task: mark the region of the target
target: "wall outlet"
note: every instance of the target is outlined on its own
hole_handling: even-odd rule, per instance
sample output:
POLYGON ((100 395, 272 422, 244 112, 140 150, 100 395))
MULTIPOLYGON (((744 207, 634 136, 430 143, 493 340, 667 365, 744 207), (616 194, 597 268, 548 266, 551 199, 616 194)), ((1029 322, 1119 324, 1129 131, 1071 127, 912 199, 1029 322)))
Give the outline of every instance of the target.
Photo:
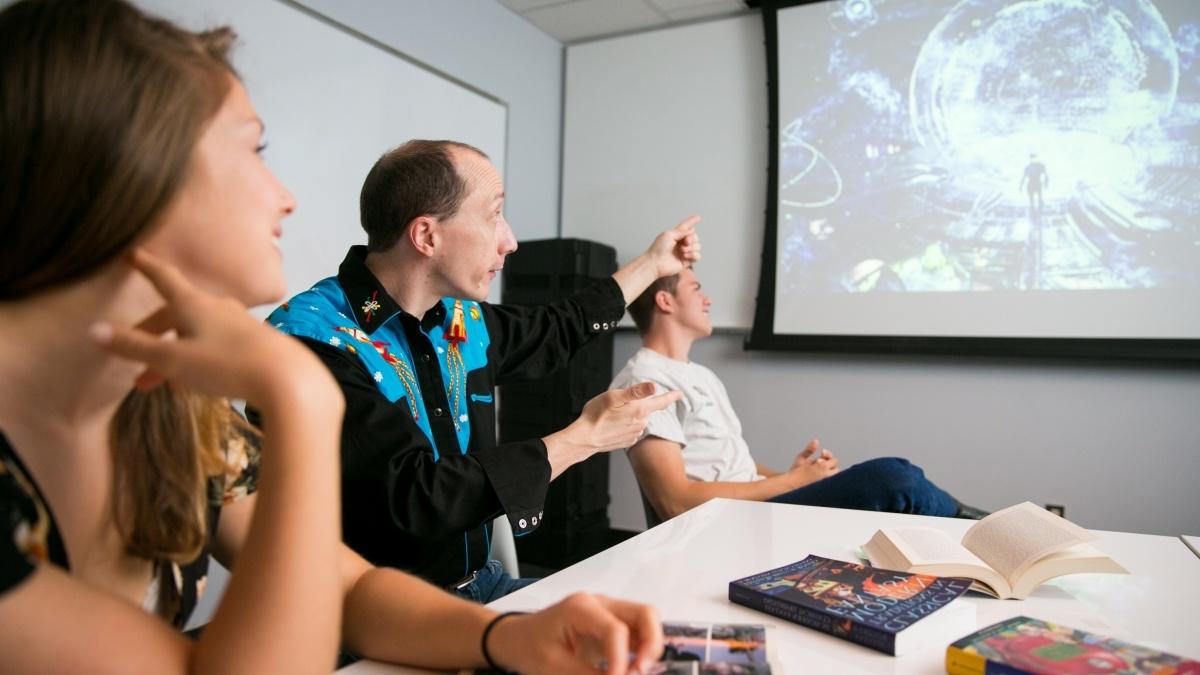
POLYGON ((1045 509, 1061 517, 1065 517, 1065 506, 1056 504, 1046 504, 1045 509))

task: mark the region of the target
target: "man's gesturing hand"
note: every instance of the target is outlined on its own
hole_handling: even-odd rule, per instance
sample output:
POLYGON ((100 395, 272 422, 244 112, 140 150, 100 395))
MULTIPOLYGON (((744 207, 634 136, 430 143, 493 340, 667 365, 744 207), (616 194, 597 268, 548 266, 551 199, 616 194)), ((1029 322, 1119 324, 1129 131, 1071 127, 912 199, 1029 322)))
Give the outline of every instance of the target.
POLYGON ((591 399, 584 407, 579 418, 564 429, 544 438, 551 467, 551 479, 570 466, 589 457, 595 453, 630 447, 640 439, 646 427, 650 414, 664 409, 680 400, 682 395, 678 390, 656 395, 654 383, 644 382, 628 388, 607 391, 591 399))
POLYGON ((679 273, 686 267, 698 262, 701 256, 701 243, 694 227, 700 220, 699 215, 691 215, 673 228, 658 235, 646 252, 646 256, 652 261, 659 278, 679 273))
POLYGON ((595 397, 585 405, 577 424, 581 424, 581 431, 587 434, 586 444, 598 452, 630 447, 640 439, 644 431, 650 414, 668 407, 681 399, 682 395, 678 390, 655 395, 655 384, 648 382, 642 382, 627 388, 608 391, 595 397))

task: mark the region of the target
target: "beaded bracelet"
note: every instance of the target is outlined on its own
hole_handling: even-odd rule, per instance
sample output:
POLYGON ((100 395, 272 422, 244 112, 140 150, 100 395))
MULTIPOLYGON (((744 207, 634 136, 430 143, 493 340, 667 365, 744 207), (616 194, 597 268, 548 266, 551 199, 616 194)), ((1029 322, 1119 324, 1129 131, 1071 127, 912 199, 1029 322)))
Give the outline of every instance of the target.
POLYGON ((525 614, 525 612, 509 611, 500 614, 493 618, 487 625, 482 633, 481 642, 481 650, 486 662, 491 669, 504 673, 509 673, 514 671, 509 671, 502 668, 495 663, 490 654, 488 648, 487 640, 490 633, 497 624, 502 620, 509 617, 525 614))

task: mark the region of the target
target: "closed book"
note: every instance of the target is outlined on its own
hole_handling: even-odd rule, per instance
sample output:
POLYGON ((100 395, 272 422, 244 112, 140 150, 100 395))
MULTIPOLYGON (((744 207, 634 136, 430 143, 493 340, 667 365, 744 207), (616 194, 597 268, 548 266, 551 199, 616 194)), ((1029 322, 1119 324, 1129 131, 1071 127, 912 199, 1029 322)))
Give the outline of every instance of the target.
POLYGON ((975 627, 975 607, 959 598, 970 586, 970 580, 897 572, 811 555, 799 562, 731 582, 729 586, 729 599, 733 602, 897 657, 933 644, 943 645, 975 627))
POLYGON ((1146 647, 1023 616, 1019 616, 992 625, 957 640, 947 648, 946 669, 950 675, 1044 675, 1104 673, 1110 675, 1200 675, 1200 662, 1146 647))

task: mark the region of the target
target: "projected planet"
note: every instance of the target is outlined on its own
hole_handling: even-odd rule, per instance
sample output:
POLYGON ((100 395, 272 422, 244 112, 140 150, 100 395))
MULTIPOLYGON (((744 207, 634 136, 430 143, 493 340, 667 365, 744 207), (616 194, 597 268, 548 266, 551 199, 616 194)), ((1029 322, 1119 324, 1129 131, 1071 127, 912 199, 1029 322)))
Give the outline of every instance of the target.
POLYGON ((1008 187, 1035 155, 1056 177, 1044 196, 1050 202, 1068 197, 1079 183, 1117 185, 1134 180, 1138 165, 1125 142, 1133 131, 1156 124, 1174 105, 1179 76, 1178 58, 1170 32, 1156 8, 1144 0, 1032 0, 1014 3, 1009 0, 965 0, 957 4, 933 30, 921 48, 911 77, 909 100, 912 130, 918 142, 940 155, 960 186, 979 191, 1008 187))

